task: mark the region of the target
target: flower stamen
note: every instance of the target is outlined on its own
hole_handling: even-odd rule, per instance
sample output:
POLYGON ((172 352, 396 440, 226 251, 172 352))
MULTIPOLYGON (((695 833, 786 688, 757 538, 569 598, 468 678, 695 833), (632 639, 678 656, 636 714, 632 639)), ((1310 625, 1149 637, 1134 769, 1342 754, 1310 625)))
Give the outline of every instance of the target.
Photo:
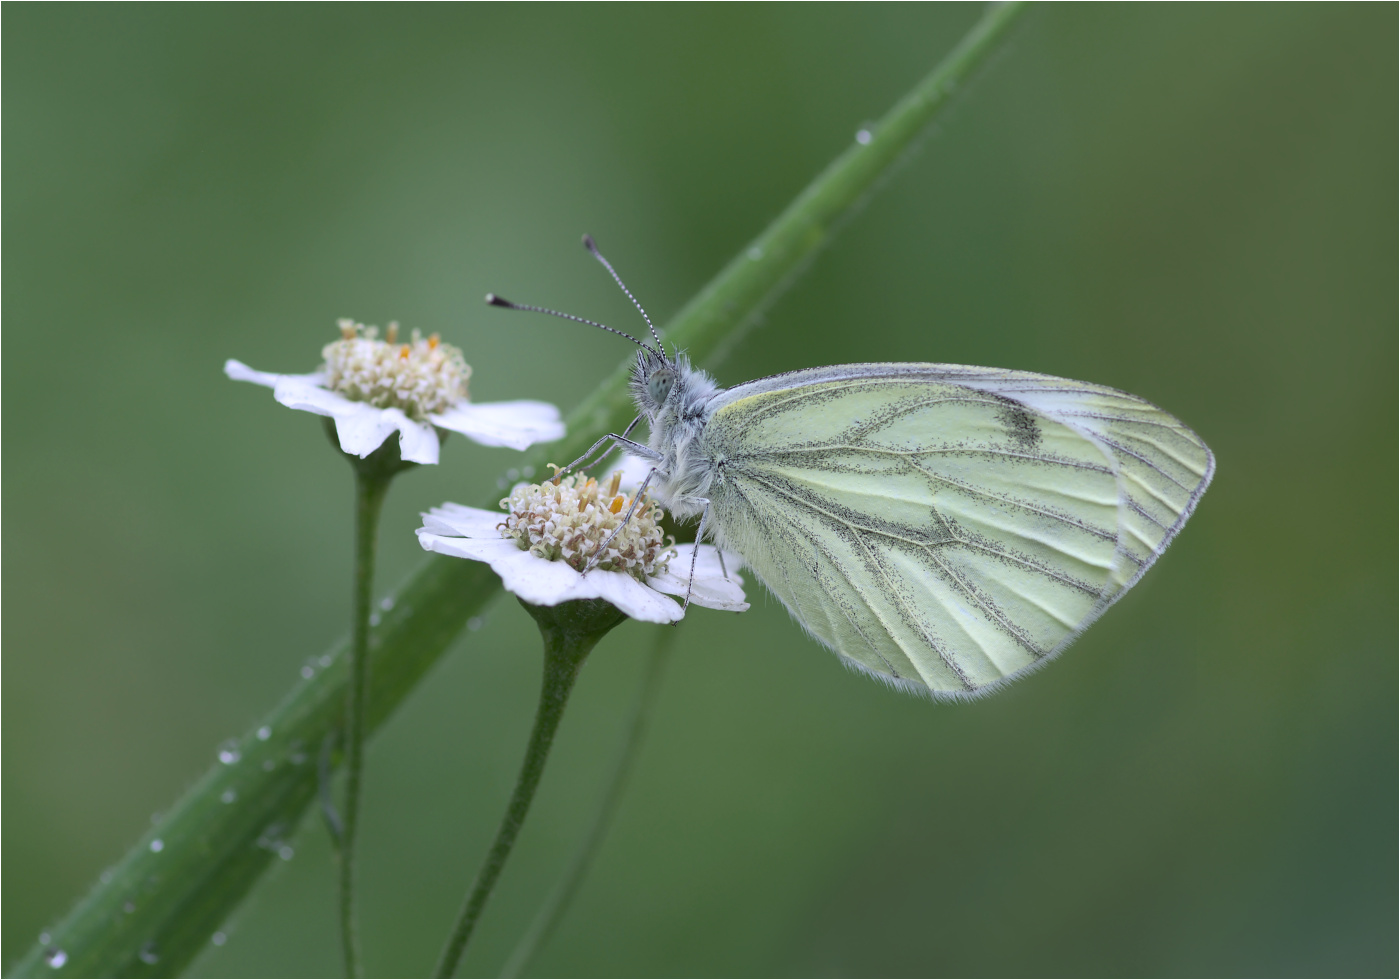
POLYGON ((325 386, 353 401, 366 402, 378 408, 398 408, 414 420, 423 421, 431 414, 443 412, 467 398, 467 384, 472 372, 457 347, 443 343, 436 334, 425 340, 417 330, 413 331, 410 343, 398 344, 399 325, 392 321, 386 329, 384 341, 378 338, 378 329, 344 318, 338 323, 342 338, 323 349, 325 386))
POLYGON ((675 556, 674 539, 663 535, 659 523, 664 513, 658 502, 643 498, 624 528, 618 529, 631 498, 617 492, 622 473, 615 473, 607 486, 608 493, 600 496, 604 488, 596 480, 575 475, 561 478, 557 476, 543 484, 519 485, 500 505, 510 513, 498 527, 502 536, 514 541, 519 548, 545 560, 565 562, 582 573, 616 530, 606 551, 593 566, 604 571, 623 571, 639 581, 665 573, 670 559, 675 556))

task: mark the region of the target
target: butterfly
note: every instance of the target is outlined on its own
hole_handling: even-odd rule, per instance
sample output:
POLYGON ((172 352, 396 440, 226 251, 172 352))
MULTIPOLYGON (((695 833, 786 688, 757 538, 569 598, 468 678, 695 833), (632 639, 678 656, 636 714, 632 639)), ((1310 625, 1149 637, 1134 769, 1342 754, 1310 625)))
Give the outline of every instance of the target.
POLYGON ((737 554, 811 636, 850 666, 907 692, 940 698, 979 696, 1050 661, 1139 580, 1183 527, 1214 475, 1214 456, 1201 438, 1179 420, 1145 400, 1114 388, 1023 371, 931 363, 851 364, 794 371, 723 389, 679 352, 668 356, 652 321, 587 235, 583 241, 645 317, 655 346, 593 321, 488 295, 488 304, 561 316, 618 333, 639 346, 629 385, 639 414, 623 433, 606 435, 570 467, 579 467, 616 445, 650 465, 637 499, 649 490, 678 519, 700 517, 697 535, 737 554), (649 430, 645 443, 629 437, 642 420, 649 430))

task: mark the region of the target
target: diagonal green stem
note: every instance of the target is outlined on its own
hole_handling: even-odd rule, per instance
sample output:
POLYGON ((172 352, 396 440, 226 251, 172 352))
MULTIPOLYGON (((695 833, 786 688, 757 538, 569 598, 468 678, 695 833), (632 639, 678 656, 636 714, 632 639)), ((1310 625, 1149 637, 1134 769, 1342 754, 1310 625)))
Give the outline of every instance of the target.
MULTIPOLYGON (((272 861, 287 851, 274 845, 292 835, 316 792, 316 766, 304 764, 329 733, 342 728, 348 678, 348 643, 305 663, 302 679, 261 723, 227 748, 240 761, 213 766, 50 932, 50 942, 33 946, 10 970, 12 976, 99 975, 171 975, 182 971, 203 949, 272 861), (62 952, 61 970, 47 963, 62 952)), ((758 238, 751 242, 665 327, 667 341, 689 350, 696 363, 712 364, 729 342, 751 326, 856 207, 873 191, 1006 34, 1026 5, 1009 3, 992 6, 951 53, 872 129, 869 143, 852 143, 758 238)), ((370 635, 367 733, 387 718, 455 640, 468 620, 498 593, 499 581, 485 564, 433 556, 391 596, 394 605, 370 635)), ((627 387, 628 360, 568 417, 569 437, 522 460, 540 470, 548 461, 576 459, 601 434, 623 428, 634 414, 627 387)))
POLYGON ((433 975, 440 978, 452 976, 519 834, 536 791, 563 712, 584 659, 602 637, 626 617, 603 600, 579 600, 552 607, 524 606, 538 622, 544 646, 544 668, 535 724, 514 791, 495 840, 454 925, 433 975))
POLYGON ((645 668, 645 675, 626 726, 622 742, 594 819, 567 867, 501 971, 500 977, 511 978, 520 976, 529 965, 533 957, 548 941, 568 908, 611 824, 621 800, 633 765, 643 742, 661 686, 661 682, 677 632, 675 628, 664 627, 656 630, 656 641, 645 668))

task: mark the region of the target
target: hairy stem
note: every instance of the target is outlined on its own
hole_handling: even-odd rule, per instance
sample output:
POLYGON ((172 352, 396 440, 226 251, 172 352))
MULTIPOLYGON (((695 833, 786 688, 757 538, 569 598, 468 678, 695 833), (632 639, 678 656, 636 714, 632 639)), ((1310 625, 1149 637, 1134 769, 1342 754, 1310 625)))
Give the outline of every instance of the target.
POLYGON ((579 600, 556 607, 526 607, 537 620, 544 645, 544 661, 540 697, 534 726, 517 783, 494 842, 463 905, 433 975, 437 977, 451 977, 458 964, 521 829, 539 783, 556 732, 583 660, 603 636, 626 617, 602 600, 579 600))
POLYGON ((635 700, 600 804, 591 824, 565 870, 501 971, 500 977, 511 978, 521 976, 535 955, 548 942, 570 905, 612 823, 643 741, 660 691, 665 668, 678 631, 672 627, 662 627, 656 631, 656 641, 646 665, 642 685, 635 700))
POLYGON ((346 706, 345 742, 346 791, 339 844, 340 875, 339 913, 343 956, 347 977, 361 977, 360 952, 355 910, 356 844, 359 818, 366 721, 371 606, 379 518, 392 476, 370 471, 367 467, 356 467, 355 541, 351 657, 346 706))

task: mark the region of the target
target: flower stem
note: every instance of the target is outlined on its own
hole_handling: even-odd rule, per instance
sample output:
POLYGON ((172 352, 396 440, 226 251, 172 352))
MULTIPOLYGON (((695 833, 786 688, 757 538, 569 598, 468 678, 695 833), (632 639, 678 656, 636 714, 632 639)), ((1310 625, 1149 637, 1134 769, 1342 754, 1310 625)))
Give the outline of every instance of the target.
POLYGON ((495 840, 462 907, 433 975, 440 978, 452 976, 520 831, 537 788, 564 709, 585 657, 605 634, 626 617, 602 600, 580 600, 551 607, 524 606, 536 618, 544 644, 544 663, 540 696, 535 723, 514 791, 495 840))
POLYGON ((350 678, 347 693, 345 730, 347 779, 339 849, 340 865, 340 916, 342 947, 347 977, 361 976, 361 963, 355 911, 355 843, 358 828, 363 764, 371 606, 378 523, 392 474, 357 465, 355 469, 356 500, 355 511, 355 547, 350 678))
POLYGON ((661 627, 656 632, 656 640, 646 666, 642 685, 634 702, 629 720, 602 799, 593 821, 565 871, 550 893, 533 922, 512 953, 500 975, 507 978, 519 977, 529 965, 534 956, 548 941, 569 906, 613 820, 644 738, 661 688, 661 682, 677 632, 674 627, 661 627))

